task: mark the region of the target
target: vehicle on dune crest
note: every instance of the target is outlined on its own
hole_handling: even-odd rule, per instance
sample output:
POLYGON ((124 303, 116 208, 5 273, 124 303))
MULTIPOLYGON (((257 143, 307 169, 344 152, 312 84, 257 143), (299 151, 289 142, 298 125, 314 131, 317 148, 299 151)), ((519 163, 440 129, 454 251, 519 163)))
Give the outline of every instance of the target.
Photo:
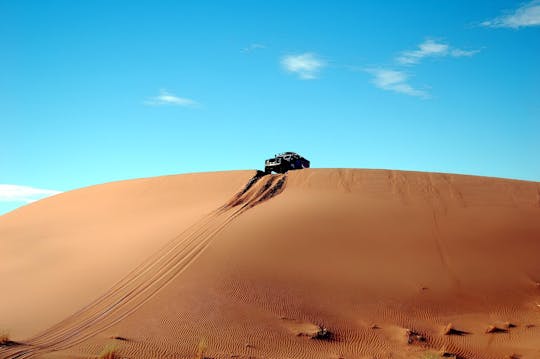
POLYGON ((273 172, 280 173, 285 173, 290 170, 294 170, 308 168, 310 167, 310 161, 309 161, 295 152, 283 152, 285 153, 278 154, 273 158, 267 159, 265 162, 265 173, 269 174, 273 172))

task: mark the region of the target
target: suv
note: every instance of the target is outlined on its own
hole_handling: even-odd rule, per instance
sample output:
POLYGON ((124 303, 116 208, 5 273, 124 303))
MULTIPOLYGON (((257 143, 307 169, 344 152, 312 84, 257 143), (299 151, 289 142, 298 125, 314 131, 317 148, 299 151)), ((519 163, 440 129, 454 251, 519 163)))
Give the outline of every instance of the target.
POLYGON ((292 152, 286 152, 284 153, 275 155, 275 157, 265 161, 265 173, 269 174, 269 173, 273 172, 280 173, 284 173, 290 170, 301 169, 310 167, 310 161, 301 156, 296 153, 292 152))

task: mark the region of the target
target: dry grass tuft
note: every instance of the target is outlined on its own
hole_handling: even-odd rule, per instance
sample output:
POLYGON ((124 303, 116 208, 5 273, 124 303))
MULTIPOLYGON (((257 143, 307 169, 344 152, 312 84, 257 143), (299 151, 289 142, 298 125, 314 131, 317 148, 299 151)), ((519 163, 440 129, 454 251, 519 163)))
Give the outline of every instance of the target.
POLYGON ((100 354, 98 358, 101 359, 118 359, 120 358, 118 354, 118 347, 115 343, 110 343, 105 346, 105 347, 100 354))
POLYGON ((505 333, 509 330, 505 329, 504 329, 494 326, 496 325, 491 325, 486 329, 485 333, 489 334, 500 333, 505 333))
POLYGON ((199 342, 195 358, 193 359, 204 359, 206 358, 205 354, 207 349, 207 344, 205 339, 201 339, 199 342))
POLYGON ((449 323, 443 330, 443 334, 446 335, 451 335, 462 336, 470 333, 460 330, 456 329, 452 323, 449 323))
POLYGON ((444 328, 443 333, 445 335, 451 335, 453 332, 454 331, 454 327, 452 323, 450 323, 444 328))
POLYGON ((422 359, 439 359, 440 357, 439 353, 438 352, 428 351, 430 352, 425 352, 422 357, 422 359))

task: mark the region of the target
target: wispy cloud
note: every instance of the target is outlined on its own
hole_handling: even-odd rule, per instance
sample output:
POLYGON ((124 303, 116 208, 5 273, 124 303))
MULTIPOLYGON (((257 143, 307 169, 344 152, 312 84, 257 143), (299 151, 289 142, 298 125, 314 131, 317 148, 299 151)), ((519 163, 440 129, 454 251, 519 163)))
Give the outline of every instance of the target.
POLYGON ((282 67, 287 71, 297 74, 300 78, 304 80, 308 80, 317 78, 319 71, 326 65, 325 61, 320 58, 315 54, 311 53, 303 53, 305 54, 289 55, 282 57, 281 62, 282 67))
POLYGON ((61 193, 60 191, 45 189, 36 188, 32 187, 16 185, 6 184, 0 184, 0 202, 19 202, 30 203, 43 198, 57 194, 61 193))
POLYGON ((448 56, 455 57, 469 57, 474 55, 481 50, 464 50, 456 48, 453 48, 449 45, 444 43, 429 39, 418 45, 418 49, 410 51, 404 51, 396 59, 399 64, 408 65, 418 64, 422 59, 430 57, 444 57, 448 56))
POLYGON ((242 49, 242 52, 247 53, 249 53, 258 50, 267 48, 266 47, 266 46, 262 44, 257 43, 253 43, 242 49))
POLYGON ((513 11, 490 20, 482 22, 481 25, 486 27, 501 28, 513 28, 515 29, 523 27, 538 26, 540 25, 540 0, 534 0, 524 4, 513 11))
POLYGON ((452 50, 451 51, 451 56, 454 57, 470 57, 480 52, 480 50, 466 50, 458 49, 454 49, 452 50))
POLYGON ((187 98, 179 97, 171 93, 166 90, 162 89, 159 95, 148 99, 144 103, 145 105, 154 106, 172 105, 176 106, 191 107, 198 105, 197 101, 187 98))
POLYGON ((437 42, 433 40, 427 40, 418 46, 418 50, 408 51, 404 51, 397 59, 398 62, 402 64, 414 64, 419 63, 422 59, 426 57, 445 56, 448 51, 448 45, 437 42))
POLYGON ((425 91, 414 88, 407 82, 409 75, 402 71, 378 68, 376 69, 366 69, 365 71, 373 75, 372 83, 377 87, 381 89, 423 98, 429 98, 429 94, 425 91))

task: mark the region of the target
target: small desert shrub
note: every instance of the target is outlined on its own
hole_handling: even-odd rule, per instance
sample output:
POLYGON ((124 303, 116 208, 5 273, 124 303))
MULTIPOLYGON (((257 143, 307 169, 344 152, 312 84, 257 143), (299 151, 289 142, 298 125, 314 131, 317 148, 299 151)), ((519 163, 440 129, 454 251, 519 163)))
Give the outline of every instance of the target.
POLYGON ((313 339, 330 340, 332 335, 332 333, 325 327, 319 324, 318 329, 311 337, 313 339))
POLYGON ((442 358, 457 359, 457 356, 448 352, 443 348, 441 350, 437 351, 430 351, 423 354, 422 359, 438 359, 442 358))
POLYGON ((117 359, 119 358, 118 351, 118 346, 113 343, 111 343, 106 345, 100 354, 98 358, 101 359, 117 359))
POLYGON ((426 340, 426 338, 424 336, 414 330, 408 329, 406 331, 407 344, 412 344, 420 342, 425 342, 426 340))
POLYGON ((128 341, 130 340, 125 337, 120 336, 116 335, 115 336, 111 336, 110 339, 122 341, 128 341))
POLYGON ((6 345, 10 343, 9 334, 8 332, 4 331, 0 331, 0 345, 6 345))
POLYGON ((444 358, 455 359, 459 359, 457 355, 450 353, 443 353, 439 355, 444 358))
POLYGON ((459 359, 458 355, 452 353, 446 349, 446 346, 443 346, 439 351, 439 357, 443 358, 458 359, 459 359))

